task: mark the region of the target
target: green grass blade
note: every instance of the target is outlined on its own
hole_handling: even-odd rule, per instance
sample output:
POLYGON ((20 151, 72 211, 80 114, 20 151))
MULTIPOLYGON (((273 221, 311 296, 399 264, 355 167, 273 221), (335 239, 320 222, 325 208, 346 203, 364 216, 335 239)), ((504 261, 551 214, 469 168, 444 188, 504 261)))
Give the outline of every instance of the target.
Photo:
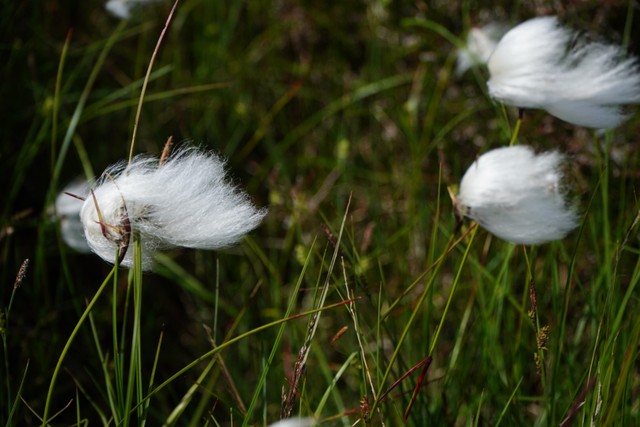
POLYGON ((115 266, 102 283, 88 304, 84 312, 76 324, 65 345, 56 363, 56 365, 51 378, 45 402, 45 406, 42 418, 42 426, 45 427, 49 420, 48 416, 55 384, 64 360, 73 342, 81 327, 93 308, 95 304, 110 281, 115 272, 116 268, 115 266))

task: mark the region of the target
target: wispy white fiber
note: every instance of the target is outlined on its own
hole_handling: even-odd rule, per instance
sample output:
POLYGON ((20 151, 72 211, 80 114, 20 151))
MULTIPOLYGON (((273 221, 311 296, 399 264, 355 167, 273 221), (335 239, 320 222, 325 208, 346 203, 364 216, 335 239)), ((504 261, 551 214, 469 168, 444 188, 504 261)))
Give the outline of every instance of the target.
POLYGON ((473 219, 480 225, 496 236, 510 242, 530 245, 539 244, 563 238, 578 225, 578 215, 575 209, 568 204, 566 188, 563 178, 562 167, 565 157, 556 151, 537 154, 528 146, 513 146, 495 149, 486 153, 477 159, 468 169, 462 179, 456 200, 458 211, 463 215, 473 219))
POLYGON ((160 0, 108 0, 105 5, 105 9, 111 14, 116 17, 124 20, 131 18, 131 10, 135 7, 156 2, 160 0))
POLYGON ((88 242, 93 251, 108 262, 114 263, 118 254, 122 259, 121 264, 130 268, 133 264, 133 248, 127 248, 131 232, 139 233, 143 248, 143 269, 151 269, 153 253, 159 249, 173 247, 216 249, 227 247, 236 243, 248 232, 258 226, 266 213, 266 209, 256 209, 246 194, 231 183, 226 177, 223 161, 214 154, 193 148, 184 148, 177 151, 162 164, 155 157, 142 155, 135 157, 129 165, 123 162, 107 169, 83 204, 81 216, 88 242))
POLYGON ((294 417, 292 418, 284 419, 271 424, 267 427, 309 427, 314 426, 315 422, 313 418, 300 418, 294 417))
POLYGON ((491 76, 487 86, 492 97, 506 104, 522 108, 539 108, 567 122, 592 128, 611 128, 618 125, 628 117, 623 110, 624 105, 640 103, 640 67, 637 59, 626 55, 622 47, 588 40, 578 33, 560 25, 555 16, 531 19, 513 28, 504 35, 488 60, 488 68, 491 76))
POLYGON ((80 213, 83 203, 80 199, 70 196, 69 193, 85 199, 89 191, 88 183, 84 180, 76 180, 67 185, 57 196, 55 202, 55 209, 56 219, 59 225, 62 238, 67 245, 80 252, 85 253, 91 252, 84 234, 83 224, 80 219, 80 213))
POLYGON ((457 57, 455 75, 460 76, 473 66, 486 64, 490 56, 497 45, 498 42, 507 29, 505 25, 500 23, 490 23, 482 27, 474 27, 470 29, 467 35, 464 48, 457 50, 457 57))

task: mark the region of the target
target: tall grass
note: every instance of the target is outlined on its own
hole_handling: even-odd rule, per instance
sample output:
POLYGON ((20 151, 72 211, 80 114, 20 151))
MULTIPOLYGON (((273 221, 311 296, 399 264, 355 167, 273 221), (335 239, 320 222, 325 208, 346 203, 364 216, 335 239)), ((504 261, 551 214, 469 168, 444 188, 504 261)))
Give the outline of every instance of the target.
MULTIPOLYGON (((0 317, 1 353, 0 421, 5 425, 266 425, 285 415, 312 417, 321 425, 633 425, 639 423, 637 352, 640 341, 637 288, 640 277, 638 178, 638 115, 606 135, 566 124, 533 110, 518 122, 517 111, 491 103, 486 94, 484 69, 454 78, 455 50, 470 23, 483 23, 494 14, 513 23, 542 13, 557 13, 574 25, 625 41, 632 52, 639 52, 633 2, 614 2, 602 7, 573 2, 533 9, 527 4, 499 2, 490 9, 479 9, 470 2, 427 5, 413 2, 279 3, 181 1, 145 79, 145 71, 173 4, 158 3, 136 12, 131 20, 119 23, 101 8, 56 0, 42 4, 4 2, 0 16, 7 45, 2 84, 5 142, 0 150, 4 188, 0 221, 0 317), (50 205, 63 185, 77 176, 92 176, 133 151, 159 154, 169 135, 178 143, 199 144, 224 155, 237 183, 270 212, 263 225, 233 249, 217 252, 175 250, 159 254, 153 274, 110 267, 93 255, 77 253, 64 245, 50 205), (580 228, 564 240, 530 249, 501 241, 469 222, 457 231, 449 194, 477 155, 512 142, 568 152, 584 218, 580 228), (143 86, 147 92, 138 114, 136 108, 143 86)), ((141 256, 138 238, 129 249, 141 256)))

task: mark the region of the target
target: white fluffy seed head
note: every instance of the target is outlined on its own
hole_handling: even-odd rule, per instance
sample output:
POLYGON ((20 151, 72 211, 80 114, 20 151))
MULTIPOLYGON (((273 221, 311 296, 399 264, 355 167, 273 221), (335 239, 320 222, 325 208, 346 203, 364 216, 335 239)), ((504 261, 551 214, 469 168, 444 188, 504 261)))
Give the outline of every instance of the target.
POLYGON ((309 417, 303 418, 297 417, 293 417, 278 421, 269 425, 268 427, 310 427, 316 424, 314 419, 309 417))
POLYGON ((476 65, 486 64, 501 37, 505 33, 506 28, 503 24, 497 23, 491 23, 481 27, 474 27, 470 29, 467 35, 464 48, 458 50, 457 57, 455 74, 459 76, 466 72, 467 70, 476 65))
POLYGON ((57 196, 55 202, 55 209, 56 219, 59 224, 62 238, 67 245, 80 252, 85 253, 91 252, 84 234, 83 226, 80 220, 80 211, 83 205, 81 198, 86 198, 89 191, 88 183, 84 180, 75 180, 66 186, 57 196), (70 195, 69 194, 77 196, 77 198, 70 195))
POLYGON ((475 220, 479 224, 493 234, 509 242, 531 245, 544 243, 563 238, 578 225, 578 216, 574 208, 567 203, 566 191, 562 170, 564 157, 556 151, 537 154, 528 146, 515 146, 495 149, 484 154, 473 163, 462 178, 459 193, 456 198, 457 208, 461 214, 475 220))
POLYGON ((621 47, 587 40, 579 34, 560 25, 555 16, 531 19, 511 29, 500 40, 487 63, 491 77, 488 83, 489 92, 492 97, 506 104, 523 108, 540 108, 561 119, 574 124, 596 128, 608 128, 615 127, 627 118, 622 109, 624 105, 640 103, 640 67, 636 58, 627 57, 621 47))
MULTIPOLYGON (((129 231, 139 233, 143 249, 143 269, 151 269, 153 253, 159 249, 179 246, 188 248, 215 249, 225 248, 236 243, 248 232, 257 227, 265 215, 267 210, 255 208, 246 194, 234 186, 225 176, 224 162, 214 154, 191 148, 178 150, 160 166, 158 159, 148 156, 136 156, 130 164, 120 163, 107 169, 93 191, 94 196, 88 197, 83 206, 81 216, 88 242, 93 251, 106 260, 113 263, 122 244, 127 241, 129 231)), ((121 263, 129 268, 133 265, 133 248, 128 248, 121 263)))
POLYGON ((124 20, 131 18, 131 12, 133 8, 160 1, 158 0, 108 0, 105 4, 105 8, 109 13, 118 18, 124 20))

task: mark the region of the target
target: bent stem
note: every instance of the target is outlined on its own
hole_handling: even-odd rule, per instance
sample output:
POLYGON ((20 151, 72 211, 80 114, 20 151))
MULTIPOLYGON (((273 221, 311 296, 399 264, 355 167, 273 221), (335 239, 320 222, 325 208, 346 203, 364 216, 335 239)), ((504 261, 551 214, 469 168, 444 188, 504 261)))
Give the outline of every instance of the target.
POLYGON ((42 427, 47 425, 49 410, 52 398, 53 390, 63 362, 75 338, 84 322, 89 315, 93 307, 113 276, 119 266, 115 265, 109 274, 105 279, 86 308, 84 312, 78 321, 67 341, 59 357, 51 379, 46 398, 44 412, 42 419, 42 427))

